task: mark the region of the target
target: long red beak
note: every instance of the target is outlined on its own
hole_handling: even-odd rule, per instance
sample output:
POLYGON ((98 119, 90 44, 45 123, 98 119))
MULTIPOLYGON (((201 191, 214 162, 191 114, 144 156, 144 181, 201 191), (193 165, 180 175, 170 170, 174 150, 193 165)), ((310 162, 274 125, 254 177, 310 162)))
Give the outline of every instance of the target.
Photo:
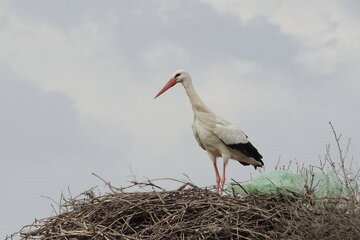
POLYGON ((177 83, 175 79, 173 79, 173 78, 169 80, 166 84, 159 92, 154 98, 154 99, 161 95, 162 94, 170 88, 173 87, 177 83))

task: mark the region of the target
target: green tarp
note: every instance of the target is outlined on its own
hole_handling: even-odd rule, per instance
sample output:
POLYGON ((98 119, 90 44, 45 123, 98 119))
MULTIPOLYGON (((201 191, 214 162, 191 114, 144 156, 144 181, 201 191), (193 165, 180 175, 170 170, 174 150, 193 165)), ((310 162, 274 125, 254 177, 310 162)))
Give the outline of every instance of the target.
MULTIPOLYGON (((310 174, 311 173, 298 174, 283 170, 275 170, 273 171, 260 173, 257 177, 250 181, 241 185, 248 193, 252 194, 271 195, 279 192, 288 193, 294 192, 295 193, 306 193, 306 187, 310 187, 314 190, 315 196, 320 198, 329 197, 333 198, 346 196, 346 191, 336 173, 331 171, 324 173, 323 172, 310 174)), ((230 184, 228 187, 230 191, 234 191, 240 194, 245 194, 245 191, 241 187, 236 184, 230 184)))

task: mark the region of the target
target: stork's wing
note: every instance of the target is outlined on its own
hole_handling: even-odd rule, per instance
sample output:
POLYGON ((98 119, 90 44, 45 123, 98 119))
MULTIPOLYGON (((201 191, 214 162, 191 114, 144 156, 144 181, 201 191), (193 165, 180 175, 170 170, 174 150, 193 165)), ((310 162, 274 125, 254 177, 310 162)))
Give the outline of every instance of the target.
POLYGON ((245 133, 232 124, 225 124, 227 125, 221 124, 216 124, 213 132, 227 145, 235 144, 242 143, 240 144, 245 144, 249 142, 248 138, 245 133))
POLYGON ((263 165, 262 158, 262 156, 258 151, 251 143, 246 135, 243 131, 239 129, 235 126, 229 123, 225 122, 226 123, 220 123, 216 124, 214 129, 213 132, 230 148, 235 149, 241 152, 247 156, 253 158, 259 162, 263 165))

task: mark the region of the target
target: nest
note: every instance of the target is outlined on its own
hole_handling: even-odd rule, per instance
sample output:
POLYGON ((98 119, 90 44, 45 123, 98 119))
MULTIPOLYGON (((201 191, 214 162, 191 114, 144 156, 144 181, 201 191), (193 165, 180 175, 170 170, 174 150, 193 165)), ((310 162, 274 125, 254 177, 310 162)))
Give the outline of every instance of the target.
MULTIPOLYGON (((360 217, 358 203, 351 203, 345 200, 314 200, 310 195, 278 194, 271 196, 260 196, 250 195, 243 197, 238 197, 228 192, 226 196, 220 196, 216 193, 205 188, 200 188, 190 183, 186 183, 176 190, 167 191, 149 181, 145 183, 136 183, 132 186, 139 186, 142 191, 134 192, 127 192, 123 189, 117 189, 109 185, 111 192, 104 195, 96 196, 93 191, 88 191, 78 197, 65 199, 60 205, 62 212, 52 217, 36 221, 32 224, 23 228, 18 234, 23 239, 66 239, 71 240, 108 239, 360 239, 360 217), (144 191, 143 187, 150 187, 150 191, 144 191)), ((14 235, 7 239, 13 239, 14 235)))

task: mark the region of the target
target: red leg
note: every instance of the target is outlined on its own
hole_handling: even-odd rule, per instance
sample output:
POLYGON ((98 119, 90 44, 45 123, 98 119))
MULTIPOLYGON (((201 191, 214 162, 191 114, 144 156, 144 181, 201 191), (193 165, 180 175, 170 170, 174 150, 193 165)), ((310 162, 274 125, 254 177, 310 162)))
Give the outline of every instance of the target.
POLYGON ((223 173, 221 181, 221 195, 223 194, 225 181, 226 179, 226 165, 227 165, 225 161, 224 160, 223 167, 223 173))
POLYGON ((217 192, 220 193, 220 178, 219 171, 218 171, 216 159, 214 161, 213 159, 213 164, 216 176, 217 192))

